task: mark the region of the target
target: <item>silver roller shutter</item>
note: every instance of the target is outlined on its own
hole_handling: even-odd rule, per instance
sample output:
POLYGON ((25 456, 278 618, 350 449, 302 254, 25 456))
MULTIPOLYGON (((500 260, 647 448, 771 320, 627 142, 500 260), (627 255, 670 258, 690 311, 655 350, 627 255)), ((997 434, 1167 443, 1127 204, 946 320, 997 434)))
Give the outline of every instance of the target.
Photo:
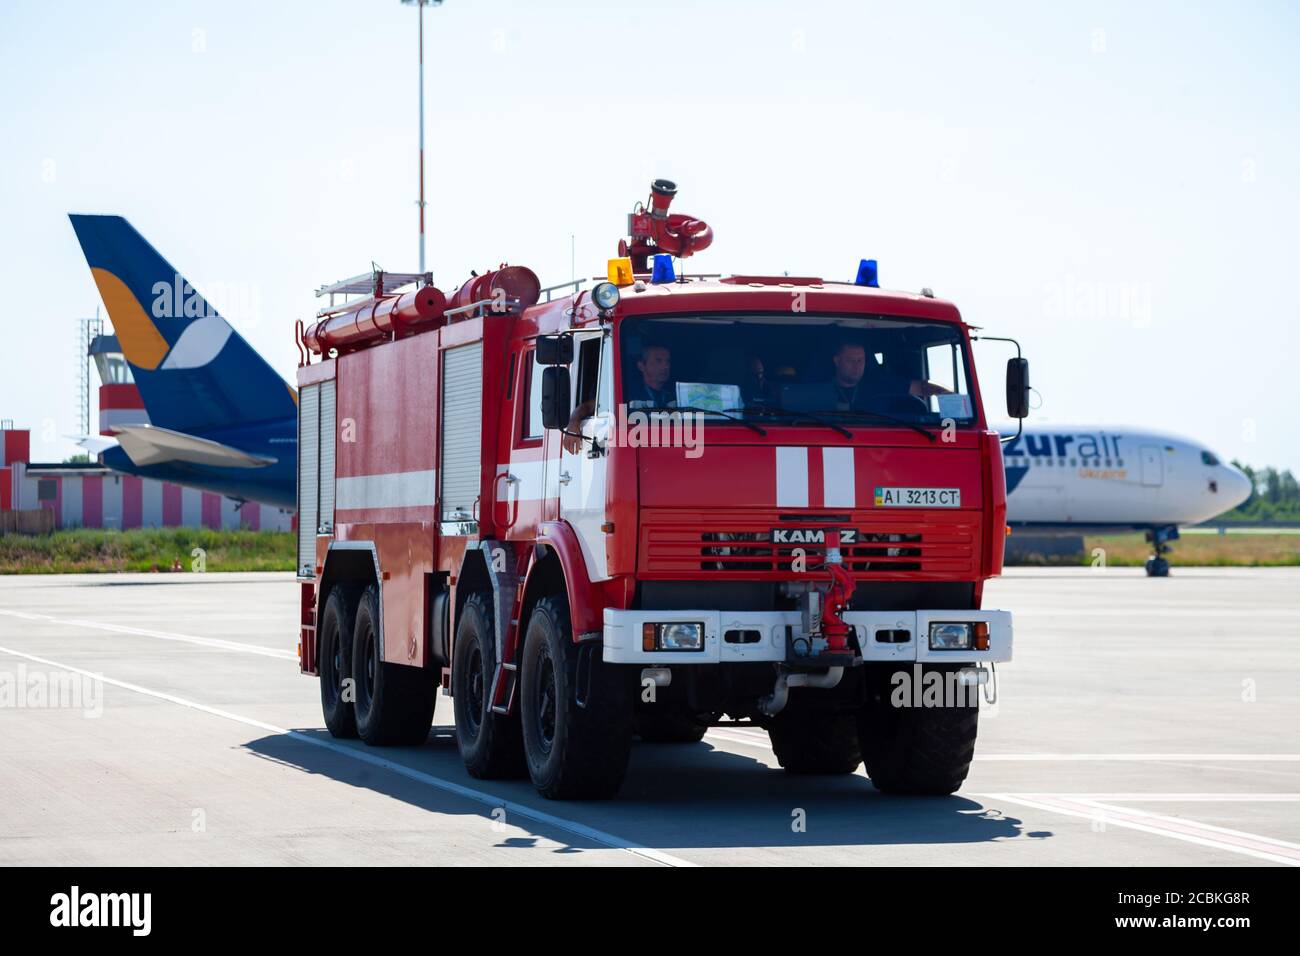
POLYGON ((469 520, 480 491, 482 376, 482 342, 446 350, 443 358, 440 489, 442 520, 469 520))
POLYGON ((336 380, 328 380, 320 384, 319 497, 319 513, 317 529, 320 534, 333 534, 335 497, 336 394, 336 380))
POLYGON ((319 517, 318 513, 320 403, 320 385, 302 386, 299 399, 298 472, 298 532, 297 565, 299 576, 310 577, 314 574, 315 542, 319 517))

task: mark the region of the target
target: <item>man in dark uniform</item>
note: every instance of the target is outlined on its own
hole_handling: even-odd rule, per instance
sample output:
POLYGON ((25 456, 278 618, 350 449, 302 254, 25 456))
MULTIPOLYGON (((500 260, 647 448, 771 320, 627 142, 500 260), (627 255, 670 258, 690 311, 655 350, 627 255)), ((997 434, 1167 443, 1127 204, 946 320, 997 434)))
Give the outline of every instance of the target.
MULTIPOLYGON (((645 343, 642 347, 636 366, 640 375, 639 380, 629 382, 625 390, 625 403, 628 410, 648 410, 672 408, 676 406, 675 389, 669 380, 671 375, 671 351, 665 346, 645 343)), ((595 412, 595 400, 580 403, 574 410, 562 440, 563 448, 573 454, 578 454, 582 448, 581 423, 595 412)))
POLYGON ((671 371, 671 352, 666 346, 651 344, 642 345, 641 352, 636 365, 642 379, 624 391, 627 408, 660 409, 672 407, 676 404, 675 391, 670 383, 671 371))
POLYGON ((888 407, 911 397, 924 403, 929 396, 947 392, 942 387, 921 379, 911 379, 891 371, 870 359, 863 344, 847 340, 841 342, 832 357, 834 372, 831 381, 802 388, 797 407, 811 411, 859 410, 872 411, 888 411, 888 407))

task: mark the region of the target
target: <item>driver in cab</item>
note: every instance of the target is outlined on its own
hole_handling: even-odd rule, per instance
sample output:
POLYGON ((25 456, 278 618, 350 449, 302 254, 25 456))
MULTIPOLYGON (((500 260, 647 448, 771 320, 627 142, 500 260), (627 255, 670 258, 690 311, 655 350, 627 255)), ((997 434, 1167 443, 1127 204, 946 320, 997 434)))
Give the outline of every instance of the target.
MULTIPOLYGON (((640 380, 632 381, 625 390, 627 410, 648 410, 672 408, 676 406, 675 392, 671 384, 671 353, 668 347, 656 344, 644 344, 641 349, 636 365, 640 380)), ((574 409, 562 439, 562 445, 565 451, 575 455, 581 451, 584 439, 581 434, 582 423, 594 413, 596 401, 590 400, 580 404, 574 409)))

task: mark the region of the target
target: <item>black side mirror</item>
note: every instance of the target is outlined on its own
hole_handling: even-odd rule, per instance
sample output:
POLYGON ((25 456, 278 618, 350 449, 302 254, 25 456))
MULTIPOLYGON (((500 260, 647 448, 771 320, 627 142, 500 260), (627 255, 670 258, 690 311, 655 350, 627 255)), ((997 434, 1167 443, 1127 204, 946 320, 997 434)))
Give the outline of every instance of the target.
POLYGON ((536 360, 538 364, 546 366, 568 365, 572 363, 574 356, 574 343, 572 335, 539 336, 536 343, 536 360))
POLYGON ((1011 418, 1024 419, 1029 415, 1029 393, 1030 389, 1028 360, 1020 357, 1009 359, 1007 364, 1006 381, 1006 393, 1007 413, 1011 418))
POLYGON ((570 419, 570 376, 568 368, 560 365, 543 368, 541 407, 542 423, 545 429, 566 429, 570 419))

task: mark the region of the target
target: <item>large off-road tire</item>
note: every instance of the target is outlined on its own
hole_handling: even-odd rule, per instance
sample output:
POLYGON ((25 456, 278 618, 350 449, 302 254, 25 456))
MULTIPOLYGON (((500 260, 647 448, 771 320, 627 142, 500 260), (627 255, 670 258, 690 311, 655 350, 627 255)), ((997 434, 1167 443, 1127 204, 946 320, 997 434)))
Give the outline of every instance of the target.
POLYGON ((459 615, 452 661, 455 725, 458 748, 467 770, 475 778, 494 779, 523 777, 526 772, 518 713, 507 717, 490 711, 490 690, 496 667, 496 656, 493 608, 490 596, 477 591, 468 597, 459 615))
POLYGON ((800 774, 852 774, 861 763, 856 714, 788 708, 775 717, 767 727, 773 751, 784 771, 800 774))
POLYGON ((353 631, 352 666, 356 696, 355 705, 357 733, 369 745, 420 744, 426 740, 432 723, 438 684, 435 670, 381 661, 379 599, 378 590, 372 585, 363 592, 358 603, 353 631))
POLYGON ((568 607, 564 597, 541 598, 530 616, 522 653, 520 702, 525 753, 530 777, 542 796, 553 799, 603 799, 615 796, 624 778, 630 754, 634 693, 628 670, 603 662, 598 643, 580 647, 573 642, 568 607))
POLYGON ((978 726, 978 688, 972 695, 972 702, 956 706, 932 707, 918 706, 902 707, 893 705, 887 680, 872 680, 869 686, 867 703, 859 714, 859 742, 867 772, 876 788, 887 793, 947 795, 957 791, 965 779, 973 758, 978 726))
POLYGON ((335 738, 355 738, 357 733, 353 696, 354 686, 352 680, 351 649, 358 594, 358 589, 349 585, 341 584, 333 587, 327 596, 317 635, 317 662, 323 718, 328 729, 335 738))
POLYGON ((710 725, 695 715, 681 712, 657 713, 640 709, 635 715, 634 724, 635 733, 645 743, 696 743, 701 742, 710 725))

